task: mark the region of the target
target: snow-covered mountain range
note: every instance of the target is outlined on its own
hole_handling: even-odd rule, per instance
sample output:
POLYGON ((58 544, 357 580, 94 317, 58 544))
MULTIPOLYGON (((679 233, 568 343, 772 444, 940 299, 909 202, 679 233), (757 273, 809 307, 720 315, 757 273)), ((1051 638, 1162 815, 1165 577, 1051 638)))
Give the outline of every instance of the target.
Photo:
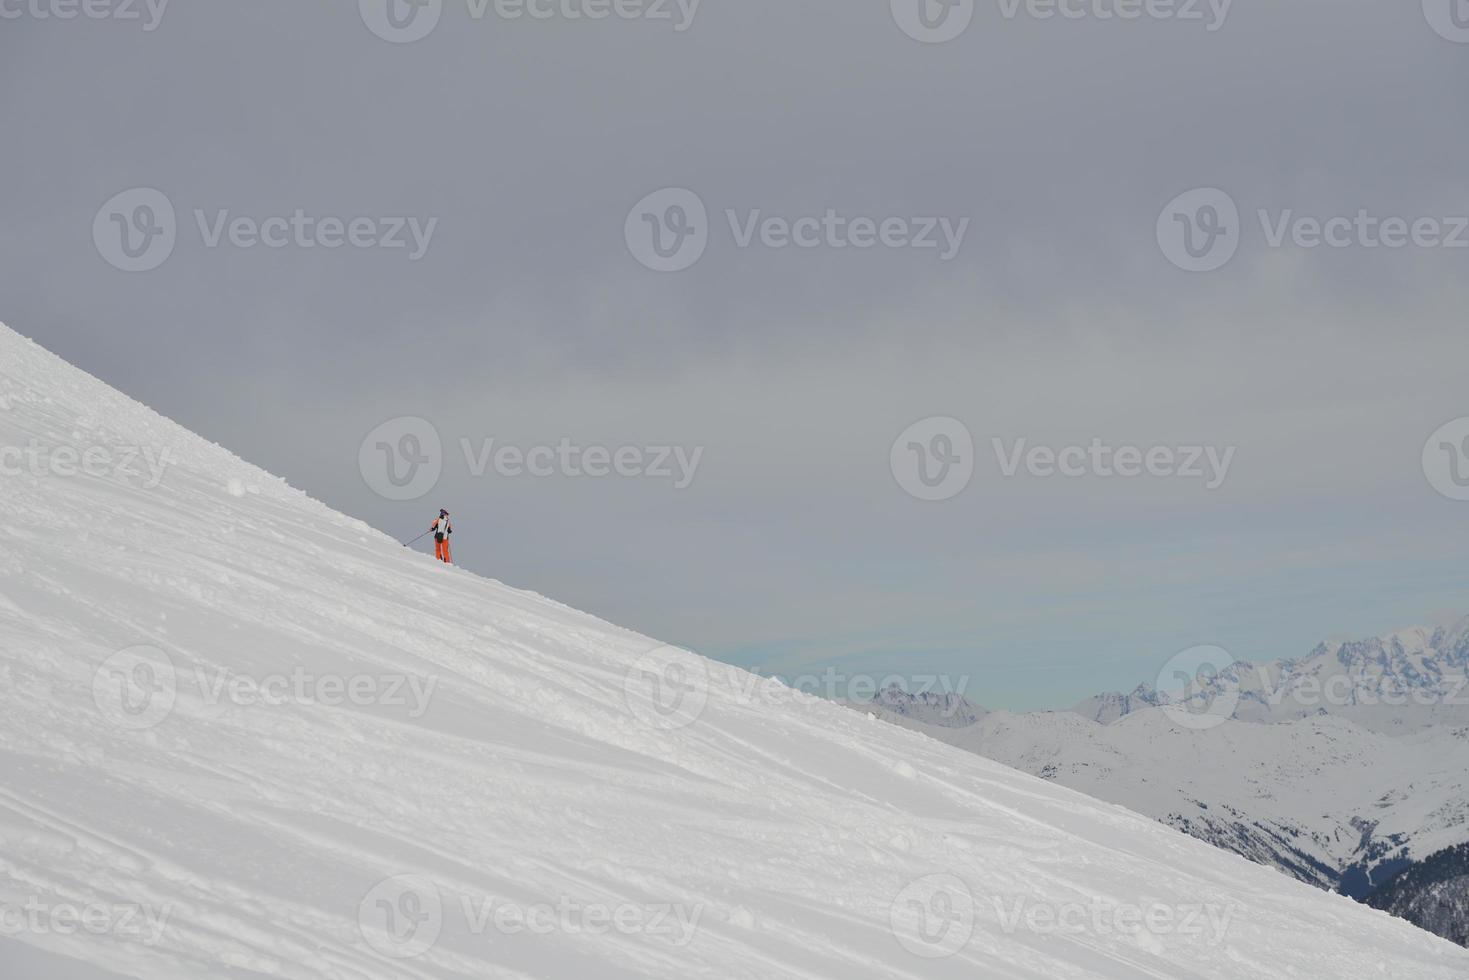
POLYGON ((599 621, 548 599, 431 562, 141 407, 0 327, 0 974, 68 978, 371 980, 479 978, 900 978, 1259 980, 1462 980, 1469 954, 1386 914, 1306 886, 1094 798, 599 621))
POLYGON ((961 693, 928 691, 910 692, 894 684, 878 691, 871 700, 856 706, 882 709, 885 716, 921 723, 926 726, 936 726, 950 728, 965 728, 982 720, 989 712, 984 708, 971 704, 961 693))
POLYGON ((1450 628, 1418 627, 1355 642, 1334 641, 1320 644, 1304 658, 1261 664, 1237 661, 1203 677, 1196 677, 1188 689, 1178 692, 1160 691, 1145 682, 1129 694, 1110 693, 1083 700, 1071 710, 1105 725, 1136 711, 1169 703, 1202 713, 1225 699, 1232 706, 1231 717, 1242 721, 1269 722, 1324 715, 1346 718, 1367 729, 1387 734, 1399 734, 1447 724, 1469 725, 1469 617, 1450 628))
MULTIPOLYGON (((1129 694, 1111 693, 1088 698, 1069 711, 1017 714, 966 705, 951 712, 978 720, 963 726, 929 725, 919 712, 901 709, 908 696, 890 689, 866 707, 901 725, 1135 811, 1322 888, 1365 899, 1405 870, 1469 840, 1469 697, 1463 682, 1469 657, 1468 618, 1449 628, 1418 628, 1357 642, 1326 642, 1301 659, 1261 665, 1238 663, 1199 678, 1188 691, 1165 693, 1143 684, 1129 694)), ((1438 918, 1456 923, 1444 935, 1463 934, 1469 926, 1469 905, 1438 918)), ((1395 911, 1412 906, 1412 896, 1398 895, 1395 911)))

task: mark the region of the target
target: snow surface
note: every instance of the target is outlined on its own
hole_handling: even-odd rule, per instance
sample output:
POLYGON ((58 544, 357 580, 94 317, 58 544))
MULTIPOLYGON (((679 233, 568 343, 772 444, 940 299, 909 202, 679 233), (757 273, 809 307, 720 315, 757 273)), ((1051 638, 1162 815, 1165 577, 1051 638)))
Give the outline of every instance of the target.
POLYGON ((48 463, 0 472, 0 929, 0 977, 56 968, 58 976, 177 978, 739 978, 984 977, 988 980, 1370 978, 1463 980, 1469 953, 1393 918, 1254 865, 1136 815, 925 737, 659 644, 538 596, 435 563, 175 426, 0 326, 0 448, 41 446, 48 463), (59 474, 63 448, 171 452, 163 482, 150 487, 146 470, 59 474), (536 928, 516 928, 514 914, 478 919, 486 904, 532 915, 536 928), (1150 929, 1096 911, 1146 912, 1150 929), (307 676, 312 699, 271 679, 307 676), (595 908, 620 915, 616 929, 590 915, 595 908), (359 685, 346 703, 328 680, 359 685), (92 915, 79 928, 65 909, 92 915))
POLYGON ((909 725, 951 744, 1121 805, 1270 864, 1284 866, 1324 887, 1335 887, 1339 873, 1359 864, 1375 865, 1384 859, 1420 859, 1469 838, 1469 729, 1432 728, 1397 737, 1375 733, 1345 718, 1326 715, 1272 724, 1230 722, 1205 730, 1181 726, 1161 708, 1149 708, 1103 726, 1070 711, 1027 713, 992 712, 977 724, 962 728, 909 725))

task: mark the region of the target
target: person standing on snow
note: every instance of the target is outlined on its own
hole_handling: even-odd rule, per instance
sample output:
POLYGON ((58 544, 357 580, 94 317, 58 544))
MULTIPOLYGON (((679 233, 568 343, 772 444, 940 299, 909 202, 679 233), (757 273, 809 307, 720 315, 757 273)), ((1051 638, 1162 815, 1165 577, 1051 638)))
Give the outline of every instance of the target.
POLYGON ((447 564, 452 564, 449 538, 453 531, 447 510, 441 509, 438 517, 433 522, 430 529, 434 533, 435 547, 435 558, 447 564))

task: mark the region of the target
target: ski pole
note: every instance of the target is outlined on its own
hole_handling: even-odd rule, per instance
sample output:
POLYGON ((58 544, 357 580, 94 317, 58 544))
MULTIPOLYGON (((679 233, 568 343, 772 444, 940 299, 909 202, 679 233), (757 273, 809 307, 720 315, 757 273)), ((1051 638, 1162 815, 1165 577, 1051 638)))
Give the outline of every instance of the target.
POLYGON ((408 548, 428 534, 432 532, 432 529, 424 532, 410 541, 407 542, 403 545, 408 548))

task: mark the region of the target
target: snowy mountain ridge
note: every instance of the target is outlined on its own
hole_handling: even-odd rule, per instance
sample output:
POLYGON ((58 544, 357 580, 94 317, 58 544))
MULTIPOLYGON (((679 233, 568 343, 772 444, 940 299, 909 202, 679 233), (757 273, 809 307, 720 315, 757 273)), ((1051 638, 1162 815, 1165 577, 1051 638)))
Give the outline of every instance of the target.
POLYGON ((1448 628, 1416 627, 1365 640, 1322 642, 1305 657, 1265 664, 1238 661, 1194 682, 1186 691, 1159 691, 1144 682, 1129 695, 1108 693, 1083 700, 1071 710, 1105 725, 1136 711, 1169 703, 1202 713, 1213 705, 1237 700, 1229 716, 1242 721, 1273 722, 1324 714, 1346 717, 1371 730, 1394 735, 1445 723, 1469 725, 1469 617, 1448 628))
POLYGON ((1020 716, 997 712, 969 729, 933 734, 954 744, 1137 811, 1325 888, 1338 888, 1353 874, 1367 875, 1367 885, 1407 862, 1469 839, 1469 728, 1430 730, 1396 738, 1368 731, 1348 720, 1326 715, 1271 725, 1230 724, 1204 730, 1179 725, 1162 710, 1133 713, 1112 725, 1099 726, 1067 711, 1020 716))
POLYGON ((961 693, 953 692, 923 691, 910 692, 896 682, 878 691, 869 701, 842 701, 846 705, 860 709, 870 707, 880 709, 888 716, 940 727, 961 728, 975 724, 988 714, 988 710, 972 704, 961 693))
POLYGON ((0 447, 43 446, 40 462, 0 469, 0 955, 8 966, 53 980, 289 978, 293 980, 932 977, 1209 980, 1365 977, 1454 980, 1469 974, 1469 954, 1390 917, 1227 855, 1131 812, 624 630, 545 598, 429 561, 172 424, 0 327, 0 447), (149 488, 118 463, 131 449, 167 447, 172 462, 149 488))
MULTIPOLYGON (((1469 618, 1449 628, 1413 628, 1362 641, 1321 643, 1306 657, 1263 666, 1239 662, 1199 679, 1192 691, 1170 695, 1144 683, 1126 695, 1114 692, 1086 699, 1070 711, 1019 713, 978 711, 979 721, 967 726, 932 726, 909 711, 893 710, 898 695, 865 706, 897 724, 1130 809, 1313 885, 1364 899, 1410 866, 1429 861, 1469 840, 1469 700, 1463 682, 1469 658, 1469 618)), ((1469 910, 1426 912, 1424 922, 1448 922, 1441 935, 1469 935, 1469 910)), ((1421 909, 1425 901, 1399 887, 1386 909, 1421 909)), ((1467 882, 1434 885, 1442 893, 1469 888, 1467 882)))

